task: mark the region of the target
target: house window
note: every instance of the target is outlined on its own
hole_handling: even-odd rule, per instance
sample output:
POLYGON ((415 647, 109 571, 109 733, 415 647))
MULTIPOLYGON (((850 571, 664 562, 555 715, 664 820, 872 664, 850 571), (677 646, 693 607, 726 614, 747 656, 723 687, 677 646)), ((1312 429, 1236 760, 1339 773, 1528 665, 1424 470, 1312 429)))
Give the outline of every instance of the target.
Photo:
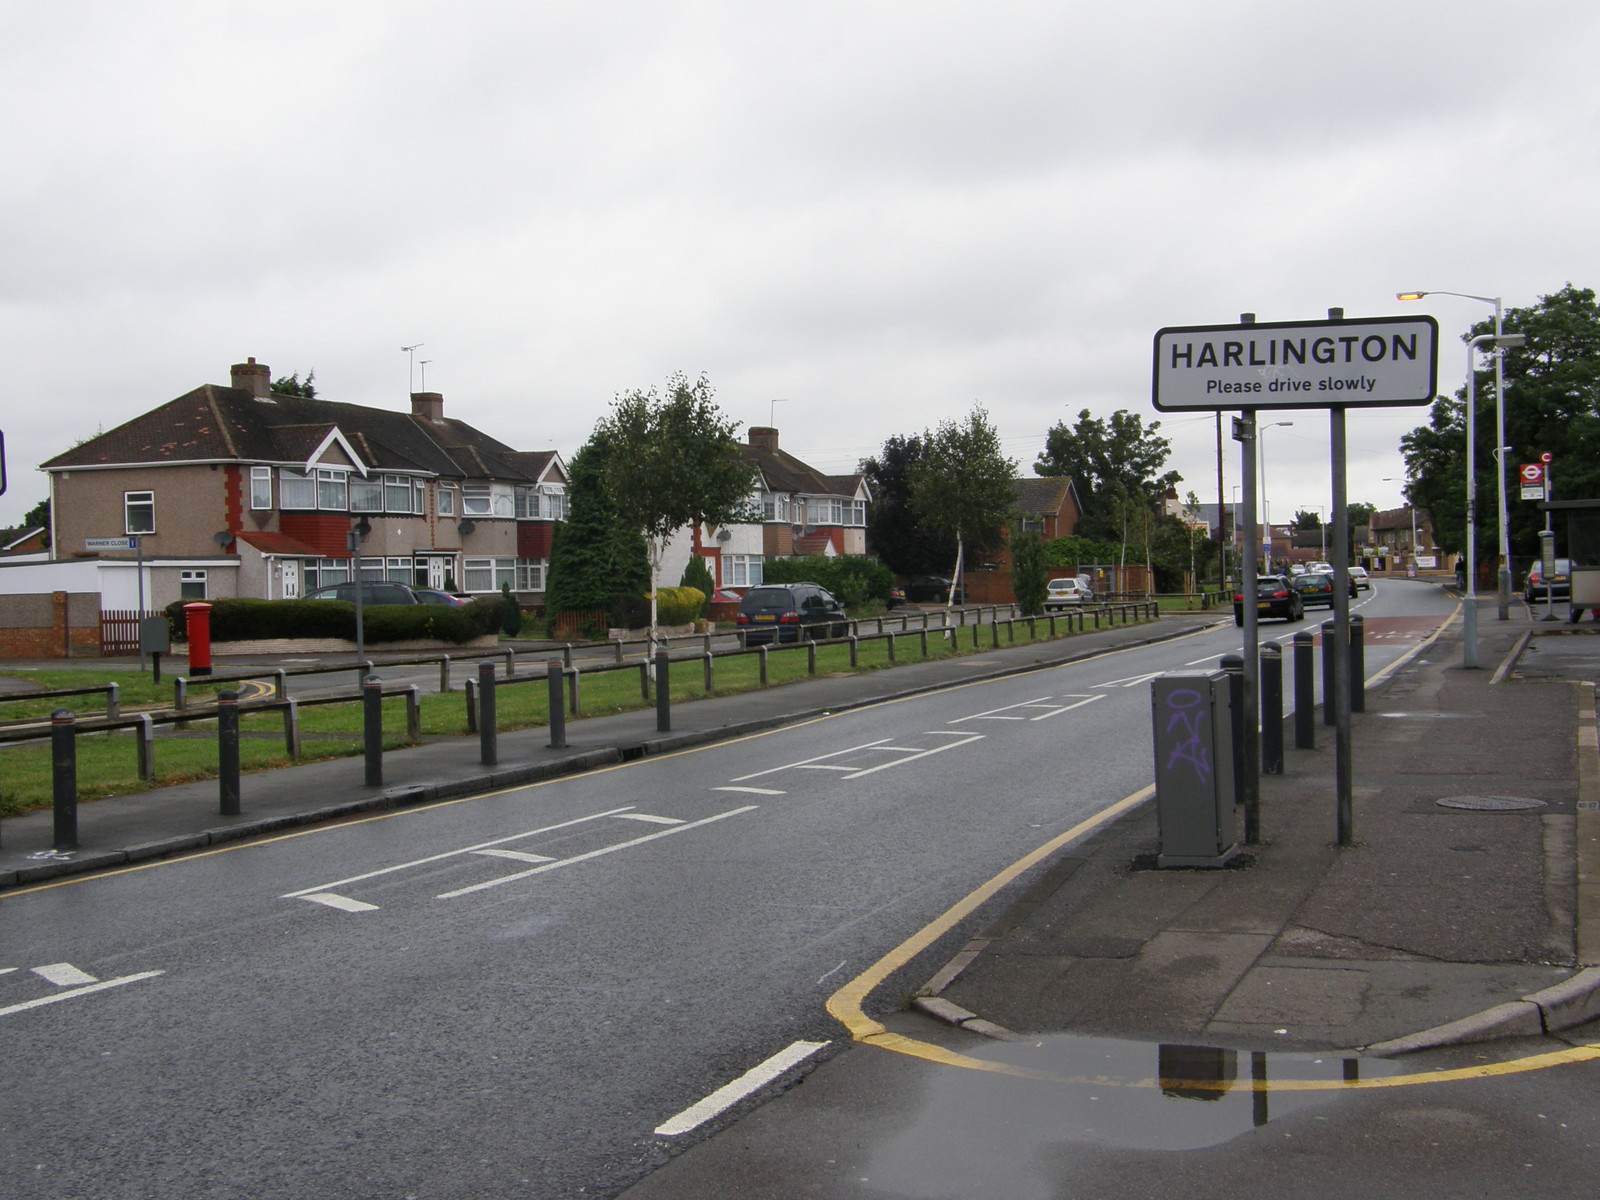
POLYGON ((412 481, 412 512, 416 515, 425 515, 426 486, 422 480, 417 479, 412 481))
POLYGON ((456 509, 456 485, 449 483, 440 483, 437 487, 437 511, 439 516, 454 516, 456 509))
POLYGON ((408 479, 398 475, 384 475, 383 482, 386 512, 395 513, 409 513, 412 509, 411 487, 408 479))
POLYGON ((187 600, 206 600, 206 587, 207 571, 203 570, 181 570, 180 575, 180 599, 187 600))
POLYGON ((526 520, 531 519, 538 519, 540 515, 539 493, 537 488, 525 486, 518 486, 515 490, 515 514, 518 519, 526 520))
POLYGON ((862 499, 857 499, 850 502, 851 510, 851 516, 849 522, 852 526, 862 527, 866 526, 866 501, 862 499))
POLYGON ((149 491, 124 492, 125 518, 125 533, 130 534, 153 533, 155 529, 153 492, 149 491))
POLYGON ((465 516, 492 516, 492 499, 489 485, 469 484, 462 487, 462 511, 465 516))
POLYGON ((514 591, 544 591, 544 585, 546 561, 541 559, 518 558, 516 562, 516 579, 514 591))
POLYGON ((763 580, 763 555, 723 554, 722 559, 722 572, 724 584, 731 587, 747 587, 760 585, 763 580))
POLYGON ((323 510, 349 511, 347 472, 318 468, 317 473, 317 495, 318 507, 323 510))
POLYGON ((776 520, 776 497, 770 493, 762 495, 761 505, 762 517, 764 521, 770 522, 776 520))
POLYGON ((272 469, 268 466, 252 466, 251 471, 251 508, 255 510, 268 509, 272 508, 272 469))
POLYGON ((309 472, 282 467, 279 472, 280 507, 285 510, 307 510, 316 508, 316 482, 309 472))
POLYGON ((485 593, 499 591, 503 583, 515 587, 517 582, 517 560, 513 558, 465 558, 464 563, 464 590, 469 593, 485 593))
POLYGON ((375 479, 357 479, 350 480, 349 489, 349 510, 358 513, 374 513, 383 511, 383 490, 381 484, 375 479))
POLYGON ((302 596, 320 588, 349 581, 349 559, 319 559, 313 558, 300 560, 303 580, 302 596))

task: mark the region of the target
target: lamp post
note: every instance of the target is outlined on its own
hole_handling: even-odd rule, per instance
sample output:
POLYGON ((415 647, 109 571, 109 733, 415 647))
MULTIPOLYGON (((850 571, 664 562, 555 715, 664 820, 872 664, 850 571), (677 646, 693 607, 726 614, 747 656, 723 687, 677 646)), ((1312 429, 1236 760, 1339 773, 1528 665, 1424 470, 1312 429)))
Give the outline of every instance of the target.
POLYGON ((1258 428, 1257 443, 1259 465, 1258 469, 1265 536, 1265 552, 1266 566, 1270 569, 1272 532, 1270 513, 1270 505, 1267 498, 1264 452, 1264 432, 1272 427, 1286 427, 1294 425, 1294 421, 1278 421, 1262 425, 1258 428))
POLYGON ((1480 346, 1493 344, 1497 350, 1520 347, 1526 343, 1526 335, 1505 335, 1485 334, 1469 339, 1467 350, 1466 461, 1466 511, 1467 601, 1463 616, 1463 666, 1470 669, 1478 667, 1477 642, 1478 614, 1477 610, 1475 541, 1476 533, 1475 416, 1475 382, 1474 355, 1480 346))
MULTIPOLYGON (((1511 581, 1507 495, 1504 464, 1497 459, 1498 545, 1500 563, 1497 578, 1497 596, 1498 620, 1509 620, 1511 581)), ((1429 295, 1444 295, 1474 300, 1492 305, 1494 309, 1494 339, 1501 339, 1503 332, 1503 308, 1501 298, 1448 291, 1412 291, 1397 293, 1396 299, 1403 301, 1418 300, 1429 295)), ((1495 356, 1497 446, 1505 446, 1505 419, 1503 354, 1498 352, 1495 356)), ((1497 351, 1508 347, 1496 340, 1497 351)))

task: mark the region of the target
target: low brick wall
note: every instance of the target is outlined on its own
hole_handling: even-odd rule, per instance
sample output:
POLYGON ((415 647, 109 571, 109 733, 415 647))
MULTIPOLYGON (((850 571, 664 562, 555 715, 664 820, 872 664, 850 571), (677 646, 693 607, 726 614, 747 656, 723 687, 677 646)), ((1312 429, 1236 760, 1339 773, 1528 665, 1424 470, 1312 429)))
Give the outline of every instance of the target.
POLYGON ((59 592, 0 596, 0 659, 37 659, 99 656, 101 652, 99 595, 92 593, 59 592))

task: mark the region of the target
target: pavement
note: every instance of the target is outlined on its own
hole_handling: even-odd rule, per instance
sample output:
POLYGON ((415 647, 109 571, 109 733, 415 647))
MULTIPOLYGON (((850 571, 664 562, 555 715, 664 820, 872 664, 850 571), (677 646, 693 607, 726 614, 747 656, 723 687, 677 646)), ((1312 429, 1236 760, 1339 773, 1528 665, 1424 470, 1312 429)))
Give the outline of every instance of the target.
MULTIPOLYGON (((1368 690, 1365 711, 1352 716, 1353 844, 1337 845, 1335 731, 1318 720, 1315 749, 1295 749, 1292 722, 1286 722, 1284 773, 1261 776, 1261 837, 1223 869, 1155 869, 1160 840, 1154 803, 1138 804, 1036 868, 1010 906, 932 976, 913 1004, 957 1030, 998 1039, 1059 1032, 1248 1048, 1341 1048, 1393 1056, 1439 1045, 1558 1032, 1600 1018, 1600 770, 1593 681, 1600 679, 1600 626, 1539 623, 1518 603, 1510 621, 1480 620, 1478 670, 1461 668, 1460 615, 1368 690)), ((385 755, 382 786, 367 787, 360 759, 314 763, 243 776, 241 816, 220 817, 216 781, 168 787, 80 806, 78 850, 55 852, 48 810, 0 821, 0 894, 74 873, 110 869, 239 839, 380 810, 490 791, 726 738, 985 677, 1028 671, 1202 628, 1219 618, 1190 613, 982 656, 809 682, 675 706, 670 733, 658 732, 654 710, 568 721, 566 748, 550 748, 547 729, 499 735, 496 765, 484 766, 477 737, 441 738, 385 755)))

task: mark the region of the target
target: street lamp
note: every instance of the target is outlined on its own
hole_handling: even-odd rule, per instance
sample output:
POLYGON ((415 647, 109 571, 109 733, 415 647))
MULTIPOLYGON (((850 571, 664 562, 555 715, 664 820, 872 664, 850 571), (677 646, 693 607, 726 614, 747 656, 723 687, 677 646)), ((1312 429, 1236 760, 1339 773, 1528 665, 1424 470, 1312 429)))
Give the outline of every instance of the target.
POLYGON ((1272 427, 1286 427, 1294 425, 1294 421, 1278 421, 1259 426, 1257 437, 1258 459, 1259 464, 1258 469, 1265 535, 1265 551, 1266 565, 1270 568, 1272 535, 1271 531, 1270 506, 1268 501, 1264 460, 1264 432, 1272 427))
POLYGON ((1498 350, 1522 347, 1526 342, 1526 336, 1485 334, 1472 338, 1467 344, 1466 462, 1466 518, 1467 592, 1463 631, 1464 639, 1463 666, 1469 668, 1478 667, 1477 644, 1477 610, 1475 541, 1476 533, 1475 419, 1475 368, 1474 355, 1480 346, 1492 345, 1498 350))
MULTIPOLYGON (((1511 578, 1508 511, 1504 462, 1497 462, 1498 540, 1500 563, 1497 579, 1498 620, 1509 620, 1511 578)), ((1413 291, 1396 293, 1399 301, 1418 300, 1429 295, 1444 295, 1479 301, 1494 306, 1494 338, 1502 337, 1503 306, 1501 298, 1448 291, 1413 291)), ((1504 392, 1503 354, 1495 355, 1497 445, 1504 446, 1506 440, 1504 392)), ((1498 341, 1497 348, 1505 348, 1498 341)))

